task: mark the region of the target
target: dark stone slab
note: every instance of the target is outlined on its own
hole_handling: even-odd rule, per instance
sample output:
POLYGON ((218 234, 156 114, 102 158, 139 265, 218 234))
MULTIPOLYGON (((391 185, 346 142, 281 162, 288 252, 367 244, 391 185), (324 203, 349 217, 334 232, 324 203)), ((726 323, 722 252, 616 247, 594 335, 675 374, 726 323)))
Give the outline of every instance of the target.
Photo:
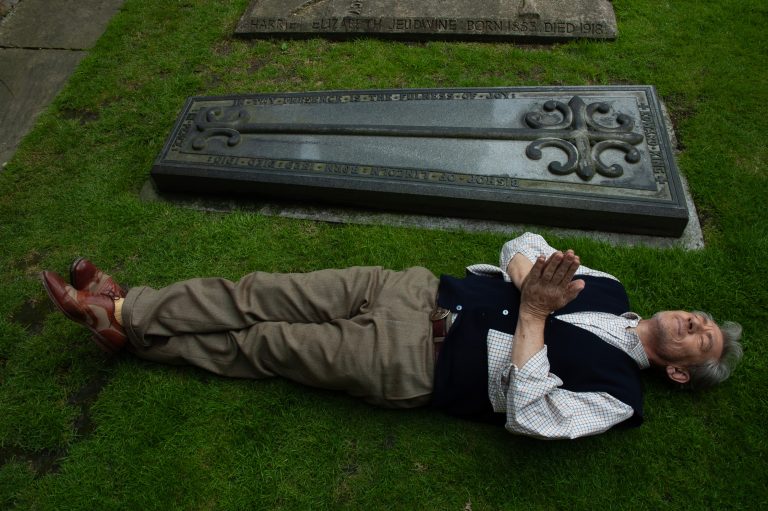
POLYGON ((235 34, 256 37, 309 37, 324 36, 338 38, 366 35, 411 39, 473 39, 543 41, 557 41, 581 38, 600 39, 615 39, 617 32, 615 17, 610 0, 474 0, 470 2, 458 0, 253 0, 239 22, 235 34))
POLYGON ((512 222, 679 237, 688 222, 688 211, 656 92, 652 86, 616 86, 612 87, 556 87, 465 89, 335 91, 189 98, 151 173, 160 192, 235 193, 302 201, 321 202, 459 217, 495 219, 512 222))

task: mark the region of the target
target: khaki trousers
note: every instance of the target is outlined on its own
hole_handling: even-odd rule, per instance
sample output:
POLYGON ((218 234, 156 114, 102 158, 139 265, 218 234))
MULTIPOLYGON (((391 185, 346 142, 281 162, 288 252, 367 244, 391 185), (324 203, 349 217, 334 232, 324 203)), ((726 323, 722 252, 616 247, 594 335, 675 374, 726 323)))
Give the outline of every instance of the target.
POLYGON ((378 405, 392 407, 411 407, 428 404, 433 387, 434 351, 429 315, 435 308, 438 279, 425 268, 413 268, 399 272, 373 267, 356 267, 343 270, 324 270, 301 274, 251 273, 235 283, 219 278, 192 279, 157 290, 146 287, 131 288, 123 305, 123 321, 134 353, 142 358, 163 363, 194 365, 224 376, 248 378, 284 377, 313 387, 342 390, 378 405))

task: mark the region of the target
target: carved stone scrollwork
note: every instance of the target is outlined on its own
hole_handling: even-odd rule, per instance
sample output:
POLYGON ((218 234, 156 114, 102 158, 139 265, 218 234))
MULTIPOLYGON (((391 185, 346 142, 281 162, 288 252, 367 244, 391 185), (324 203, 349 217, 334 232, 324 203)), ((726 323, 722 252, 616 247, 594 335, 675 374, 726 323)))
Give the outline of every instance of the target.
POLYGON ((569 106, 559 101, 549 100, 542 105, 542 110, 550 115, 543 115, 539 112, 528 112, 525 116, 525 123, 529 126, 535 129, 564 129, 571 125, 573 121, 573 113, 569 106), (555 111, 559 112, 563 120, 558 121, 556 115, 551 115, 555 111))
POLYGON ((525 153, 530 159, 537 160, 542 158, 541 147, 555 147, 565 151, 567 158, 565 165, 553 160, 547 167, 550 172, 559 175, 565 175, 575 172, 584 180, 590 180, 596 173, 605 177, 614 178, 623 176, 624 168, 618 164, 607 165, 600 160, 601 154, 608 149, 617 149, 625 153, 625 162, 636 163, 640 161, 640 153, 634 146, 643 141, 644 136, 633 132, 634 122, 630 116, 620 113, 614 117, 615 126, 603 124, 595 118, 595 114, 608 115, 612 109, 606 102, 596 102, 588 105, 578 96, 574 96, 567 105, 557 101, 546 101, 540 109, 546 113, 528 112, 524 117, 524 122, 533 129, 542 130, 542 137, 528 145, 525 153))
POLYGON ((622 150, 625 154, 625 161, 632 163, 636 163, 640 161, 641 157, 640 153, 636 148, 625 142, 616 140, 600 141, 593 146, 593 160, 599 174, 608 177, 618 177, 623 174, 623 170, 621 166, 617 164, 606 166, 600 159, 600 154, 605 150, 611 148, 622 150))
POLYGON ((553 174, 560 175, 567 175, 575 171, 578 165, 578 150, 573 144, 565 140, 556 138, 542 138, 528 145, 526 149, 526 156, 531 159, 538 160, 542 158, 541 148, 548 147, 555 147, 564 151, 567 156, 567 160, 565 164, 555 161, 549 163, 548 168, 553 174))
POLYGON ((227 138, 227 145, 230 147, 236 146, 241 140, 240 129, 249 121, 249 115, 247 110, 241 108, 224 110, 220 107, 209 107, 211 108, 201 109, 197 114, 195 120, 195 127, 199 133, 195 134, 191 140, 191 146, 196 150, 204 150, 210 137, 219 136, 223 136, 227 138))

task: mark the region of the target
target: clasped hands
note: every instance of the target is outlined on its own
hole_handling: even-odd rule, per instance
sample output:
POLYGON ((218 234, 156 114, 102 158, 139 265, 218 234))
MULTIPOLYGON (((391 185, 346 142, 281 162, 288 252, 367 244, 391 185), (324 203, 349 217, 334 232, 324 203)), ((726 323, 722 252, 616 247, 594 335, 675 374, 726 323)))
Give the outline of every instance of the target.
POLYGON ((577 296, 585 286, 584 280, 571 280, 580 265, 580 259, 571 249, 564 253, 559 251, 552 254, 548 259, 543 256, 539 256, 521 286, 521 297, 520 314, 535 319, 543 320, 552 312, 565 306, 577 296))

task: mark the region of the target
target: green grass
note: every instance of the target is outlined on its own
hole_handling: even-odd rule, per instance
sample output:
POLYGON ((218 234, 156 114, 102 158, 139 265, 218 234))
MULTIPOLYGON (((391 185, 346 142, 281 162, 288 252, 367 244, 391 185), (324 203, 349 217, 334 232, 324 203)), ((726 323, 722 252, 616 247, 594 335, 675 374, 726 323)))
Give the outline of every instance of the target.
POLYGON ((489 509, 759 509, 768 506, 765 421, 768 302, 765 281, 768 244, 765 117, 768 98, 766 4, 757 0, 686 1, 615 0, 620 36, 614 43, 582 42, 532 48, 503 44, 429 42, 416 44, 370 40, 245 41, 229 37, 247 2, 129 0, 0 176, 0 508, 39 509, 357 509, 489 509), (374 263, 397 269, 422 264, 437 273, 461 274, 466 263, 495 261, 504 238, 496 234, 446 232, 376 226, 345 226, 261 216, 245 212, 218 215, 138 200, 138 193, 187 95, 359 88, 614 84, 654 84, 669 108, 682 148, 678 161, 700 211, 707 247, 699 252, 613 247, 591 240, 548 236, 555 246, 576 248, 585 264, 611 272, 625 281, 635 310, 645 316, 659 309, 697 308, 744 324, 746 356, 742 367, 726 385, 701 395, 675 392, 654 376, 647 379, 647 423, 641 428, 570 442, 544 442, 508 435, 503 429, 459 421, 425 410, 402 412, 379 410, 340 395, 307 389, 282 381, 257 382, 225 380, 194 369, 156 366, 130 357, 108 360, 90 342, 87 333, 51 309, 36 276, 42 268, 64 272, 75 255, 88 255, 125 283, 161 286, 186 277, 219 275, 235 279, 249 270, 296 271, 374 263))

